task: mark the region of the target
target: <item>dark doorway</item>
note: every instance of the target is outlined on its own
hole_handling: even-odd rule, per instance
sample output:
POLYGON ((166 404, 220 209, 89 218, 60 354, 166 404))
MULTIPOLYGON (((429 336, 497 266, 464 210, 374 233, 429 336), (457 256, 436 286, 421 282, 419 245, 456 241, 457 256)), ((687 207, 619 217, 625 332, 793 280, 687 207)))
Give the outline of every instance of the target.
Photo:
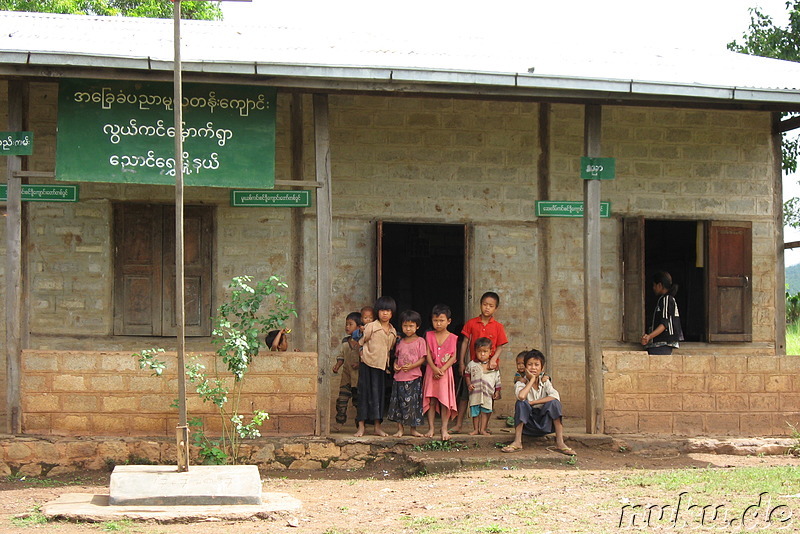
MULTIPOLYGON (((433 306, 439 303, 447 304, 451 308, 453 316, 450 331, 458 335, 464 323, 465 259, 465 226, 459 225, 393 223, 383 222, 378 224, 378 251, 380 255, 379 290, 382 294, 392 296, 397 302, 398 312, 407 309, 416 310, 422 316, 423 324, 420 334, 431 328, 430 312, 433 306)), ((400 325, 395 319, 393 323, 399 329, 400 325)))
POLYGON ((680 312, 681 324, 686 341, 702 342, 706 341, 705 274, 704 269, 703 222, 693 221, 645 220, 645 304, 647 324, 649 327, 656 299, 652 292, 652 277, 657 270, 664 270, 670 273, 674 282, 679 285, 676 301, 680 312))

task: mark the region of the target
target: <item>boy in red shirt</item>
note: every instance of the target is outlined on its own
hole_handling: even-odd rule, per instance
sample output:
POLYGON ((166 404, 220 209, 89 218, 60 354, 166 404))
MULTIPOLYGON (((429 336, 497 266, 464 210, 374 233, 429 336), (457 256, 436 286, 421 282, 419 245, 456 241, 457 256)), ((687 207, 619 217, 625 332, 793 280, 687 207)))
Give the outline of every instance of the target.
POLYGON ((470 395, 464 386, 464 373, 468 359, 476 361, 474 342, 481 337, 489 338, 492 342, 491 353, 489 364, 489 369, 496 369, 500 366, 498 361, 503 346, 508 343, 503 325, 492 317, 499 306, 500 297, 497 293, 489 291, 483 294, 480 301, 481 311, 480 315, 469 320, 464 326, 461 333, 464 336, 461 343, 459 352, 460 356, 458 370, 458 416, 456 424, 452 430, 457 432, 461 430, 464 416, 470 395))

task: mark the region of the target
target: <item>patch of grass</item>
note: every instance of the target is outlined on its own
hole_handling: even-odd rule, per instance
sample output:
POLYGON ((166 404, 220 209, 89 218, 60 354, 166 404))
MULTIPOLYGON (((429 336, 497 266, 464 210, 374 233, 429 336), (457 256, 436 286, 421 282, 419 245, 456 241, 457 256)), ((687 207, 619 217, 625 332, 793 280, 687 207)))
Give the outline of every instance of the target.
POLYGON ((476 529, 477 532, 482 533, 498 534, 513 531, 509 528, 502 527, 496 524, 493 524, 485 527, 480 527, 476 529))
POLYGON ((41 505, 35 505, 29 513, 21 517, 15 517, 11 519, 12 524, 17 527, 35 527, 47 523, 48 520, 41 511, 41 505))
POLYGON ((105 522, 100 525, 102 531, 107 532, 126 532, 134 525, 133 521, 125 519, 105 522))
POLYGON ((417 452, 428 451, 447 451, 445 452, 465 450, 469 448, 467 444, 449 440, 445 441, 439 440, 432 440, 420 445, 415 446, 411 449, 417 452))
POLYGON ((734 469, 715 468, 672 470, 660 472, 650 472, 626 478, 619 483, 624 486, 654 487, 670 491, 684 491, 709 494, 735 494, 744 493, 750 495, 756 495, 762 492, 768 492, 772 494, 795 494, 800 492, 800 479, 797 475, 797 466, 778 466, 776 467, 745 467, 734 469))
POLYGON ((800 355, 800 323, 794 323, 786 326, 786 351, 787 355, 800 355))
POLYGON ((50 478, 45 478, 21 475, 17 474, 12 474, 5 476, 5 481, 13 483, 18 483, 29 486, 46 487, 59 487, 84 484, 87 480, 85 477, 77 476, 68 480, 58 480, 50 478))
POLYGON ((794 443, 790 446, 787 452, 792 455, 796 456, 800 455, 800 432, 795 425, 788 422, 786 423, 790 428, 792 432, 791 434, 791 438, 794 439, 794 443))

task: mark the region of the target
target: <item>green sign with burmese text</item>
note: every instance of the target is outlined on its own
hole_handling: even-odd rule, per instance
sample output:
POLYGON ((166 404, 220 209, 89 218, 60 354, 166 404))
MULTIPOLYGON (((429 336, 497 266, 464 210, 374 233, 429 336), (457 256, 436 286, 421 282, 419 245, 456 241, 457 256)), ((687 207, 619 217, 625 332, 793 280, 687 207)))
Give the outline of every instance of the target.
POLYGON ((231 207, 309 207, 311 204, 309 191, 305 190, 285 191, 257 190, 231 190, 231 207))
POLYGON ((615 158, 585 157, 581 157, 581 178, 587 180, 595 179, 604 180, 615 179, 615 158))
MULTIPOLYGON (((65 181, 131 183, 175 185, 175 141, 173 87, 172 83, 114 80, 62 79, 59 83, 59 92, 56 159, 56 179, 65 181)), ((272 188, 274 184, 276 89, 267 87, 188 83, 183 85, 183 172, 185 185, 234 188, 272 188)))
MULTIPOLYGON (((21 201, 28 201, 51 202, 78 202, 78 185, 43 185, 23 184, 21 187, 21 201)), ((0 201, 7 201, 7 185, 0 185, 0 201)))
POLYGON ((11 155, 33 155, 33 142, 34 136, 32 131, 4 131, 0 133, 0 155, 10 156, 11 155))
MULTIPOLYGON (((584 211, 584 201, 536 201, 535 205, 537 217, 555 217, 582 218, 584 211)), ((610 202, 604 201, 600 203, 600 216, 606 218, 610 216, 611 209, 610 202)))

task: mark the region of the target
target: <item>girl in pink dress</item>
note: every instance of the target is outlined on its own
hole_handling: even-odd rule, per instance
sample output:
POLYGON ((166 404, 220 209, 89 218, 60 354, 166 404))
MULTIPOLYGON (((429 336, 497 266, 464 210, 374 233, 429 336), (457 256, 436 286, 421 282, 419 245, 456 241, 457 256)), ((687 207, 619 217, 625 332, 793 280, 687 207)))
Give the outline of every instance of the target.
POLYGON ((456 354, 458 337, 447 330, 451 322, 451 310, 447 305, 438 304, 432 308, 432 315, 433 331, 426 332, 427 356, 427 363, 423 383, 423 412, 427 412, 429 428, 426 437, 432 437, 434 433, 434 426, 435 414, 438 410, 441 414, 442 424, 441 435, 443 441, 451 438, 448 429, 449 420, 457 417, 457 405, 455 393, 452 365, 457 361, 456 354))

